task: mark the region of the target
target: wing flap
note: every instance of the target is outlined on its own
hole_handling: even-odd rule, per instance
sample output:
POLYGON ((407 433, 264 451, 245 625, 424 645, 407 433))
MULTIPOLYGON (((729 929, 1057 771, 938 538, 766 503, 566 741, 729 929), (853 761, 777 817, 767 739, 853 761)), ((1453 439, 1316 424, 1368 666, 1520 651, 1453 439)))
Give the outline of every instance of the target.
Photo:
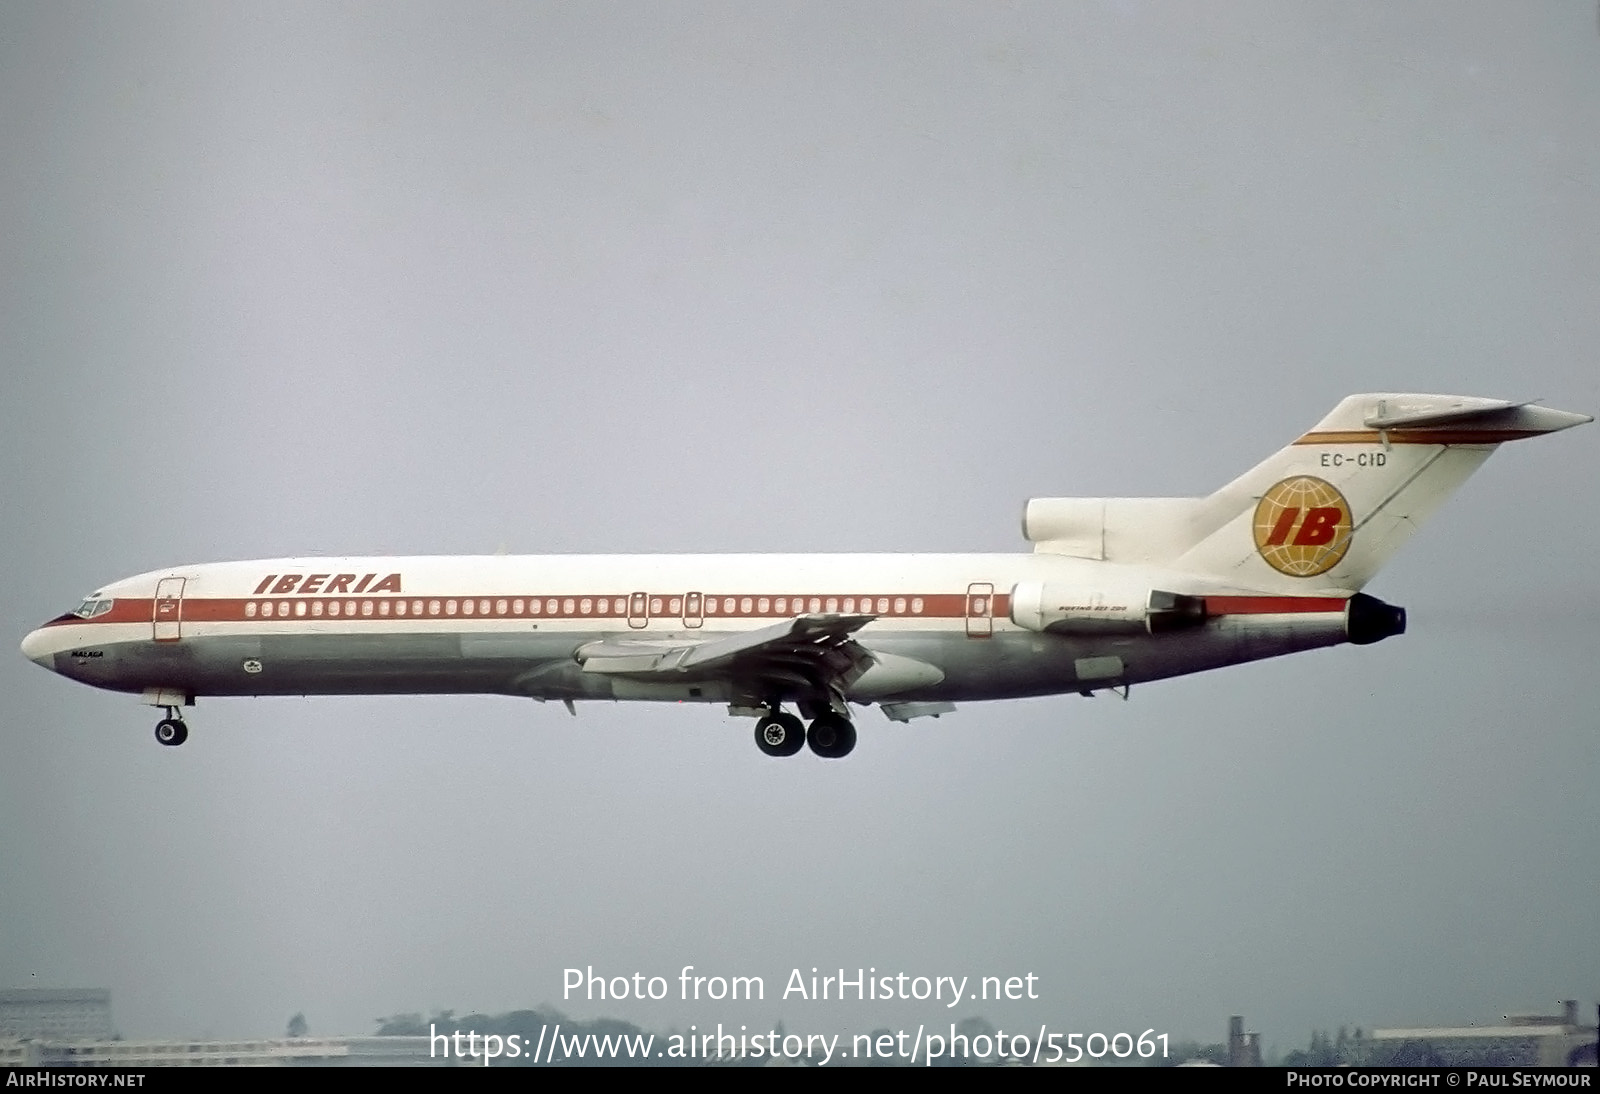
POLYGON ((851 636, 876 617, 871 615, 806 615, 761 628, 701 640, 616 638, 580 647, 576 654, 585 672, 638 677, 719 674, 743 662, 758 677, 764 664, 773 675, 804 674, 834 654, 845 653, 848 664, 864 671, 872 656, 854 642, 851 636))

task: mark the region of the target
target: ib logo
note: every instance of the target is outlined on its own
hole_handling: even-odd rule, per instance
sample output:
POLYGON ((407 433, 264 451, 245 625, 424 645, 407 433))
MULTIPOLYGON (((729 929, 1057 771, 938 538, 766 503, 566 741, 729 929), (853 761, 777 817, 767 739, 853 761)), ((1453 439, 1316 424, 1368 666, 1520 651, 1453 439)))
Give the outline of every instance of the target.
POLYGON ((1348 503, 1336 488, 1324 480, 1308 476, 1299 476, 1279 481, 1263 495, 1255 510, 1253 525, 1254 540, 1259 554, 1273 568, 1289 576, 1308 577, 1319 575, 1331 569, 1344 557, 1351 544, 1353 521, 1348 503))

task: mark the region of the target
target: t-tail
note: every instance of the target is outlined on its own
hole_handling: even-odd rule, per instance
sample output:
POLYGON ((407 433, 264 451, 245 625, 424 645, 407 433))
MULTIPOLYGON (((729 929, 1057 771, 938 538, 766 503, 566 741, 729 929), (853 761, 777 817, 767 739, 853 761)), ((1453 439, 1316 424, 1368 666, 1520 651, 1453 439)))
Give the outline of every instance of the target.
POLYGON ((1406 540, 1504 442, 1542 435, 1591 421, 1591 416, 1522 403, 1466 396, 1380 393, 1349 396, 1299 439, 1205 498, 1032 499, 1023 526, 1039 552, 1146 564, 1199 576, 1218 588, 1281 595, 1350 597, 1358 593, 1406 540))

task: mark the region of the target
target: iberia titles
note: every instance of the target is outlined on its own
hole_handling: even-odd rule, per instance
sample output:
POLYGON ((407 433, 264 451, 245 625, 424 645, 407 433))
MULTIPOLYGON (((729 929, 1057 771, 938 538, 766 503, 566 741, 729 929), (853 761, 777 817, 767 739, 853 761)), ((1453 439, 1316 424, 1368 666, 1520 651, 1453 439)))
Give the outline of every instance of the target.
POLYGON ((379 576, 374 573, 364 574, 267 574, 253 591, 252 595, 323 594, 328 595, 339 594, 358 595, 363 593, 402 592, 401 573, 392 573, 373 583, 379 576))

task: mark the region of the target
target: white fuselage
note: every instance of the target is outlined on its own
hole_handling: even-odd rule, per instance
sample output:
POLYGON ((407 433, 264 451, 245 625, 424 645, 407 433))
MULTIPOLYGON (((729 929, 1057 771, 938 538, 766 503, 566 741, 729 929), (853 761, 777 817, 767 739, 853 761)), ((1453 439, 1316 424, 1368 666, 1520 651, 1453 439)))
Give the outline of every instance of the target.
POLYGON ((27 637, 27 655, 64 675, 105 688, 183 696, 372 693, 491 692, 550 699, 649 699, 716 702, 805 701, 805 683, 741 682, 738 670, 639 674, 585 671, 584 651, 597 643, 636 645, 642 651, 768 627, 798 617, 871 616, 854 637, 877 661, 844 689, 850 702, 902 703, 988 699, 1115 687, 1344 641, 1346 596, 1256 596, 1201 577, 1051 555, 926 555, 526 556, 283 559, 198 565, 148 573, 103 587, 87 603, 111 604, 92 617, 62 616, 27 637), (1152 588, 1211 598, 1203 625, 1157 637, 1138 624, 1031 629, 1014 620, 1013 589, 1042 585, 1078 589, 1084 601, 1139 603, 1152 588))

